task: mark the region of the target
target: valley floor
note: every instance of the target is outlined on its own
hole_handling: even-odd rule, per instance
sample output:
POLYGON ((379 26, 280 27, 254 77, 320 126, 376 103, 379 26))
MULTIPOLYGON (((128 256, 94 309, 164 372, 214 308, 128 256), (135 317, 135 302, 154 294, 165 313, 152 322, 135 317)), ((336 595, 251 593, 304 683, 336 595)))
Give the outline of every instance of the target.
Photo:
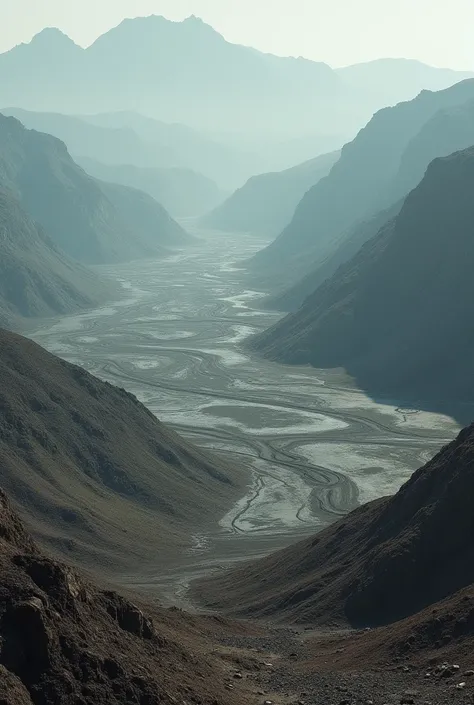
POLYGON ((266 244, 254 236, 199 232, 197 245, 166 260, 141 262, 98 269, 121 283, 126 295, 118 302, 85 314, 44 321, 30 336, 52 352, 135 394, 162 420, 199 445, 221 453, 249 469, 248 492, 222 517, 215 517, 215 532, 192 535, 187 549, 179 555, 171 554, 166 565, 155 566, 152 559, 140 575, 122 575, 122 584, 159 594, 168 602, 185 605, 189 580, 239 560, 260 556, 315 532, 362 502, 396 491, 415 469, 428 460, 441 446, 455 437, 459 427, 450 417, 406 407, 402 401, 376 402, 357 390, 341 372, 289 367, 266 361, 241 347, 246 338, 275 322, 280 315, 260 309, 261 292, 246 289, 245 272, 236 264, 266 244))

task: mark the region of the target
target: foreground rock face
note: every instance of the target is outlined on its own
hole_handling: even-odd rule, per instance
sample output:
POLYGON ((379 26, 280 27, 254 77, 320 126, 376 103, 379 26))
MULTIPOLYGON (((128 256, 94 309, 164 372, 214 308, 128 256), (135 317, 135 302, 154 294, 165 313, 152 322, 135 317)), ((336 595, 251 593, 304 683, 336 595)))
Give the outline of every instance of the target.
POLYGON ((133 396, 92 376, 82 369, 60 360, 25 338, 0 330, 0 454, 1 482, 35 535, 61 556, 96 569, 114 570, 161 559, 174 551, 189 533, 221 516, 239 493, 241 477, 238 471, 219 459, 207 455, 167 428, 133 396))
POLYGON ((101 590, 85 580, 73 570, 42 555, 11 508, 5 494, 0 490, 0 701, 9 705, 51 705, 70 703, 89 705, 116 703, 176 703, 185 700, 205 704, 233 701, 232 695, 219 686, 218 666, 208 658, 196 655, 203 648, 198 640, 192 643, 192 627, 190 619, 188 635, 171 613, 155 611, 153 619, 138 607, 114 592, 101 590))
MULTIPOLYGON (((381 499, 361 507, 311 539, 262 560, 201 583, 198 590, 206 604, 221 607, 238 614, 270 615, 299 622, 331 623, 344 621, 356 626, 372 626, 390 623, 416 613, 474 583, 474 526, 472 510, 474 491, 474 425, 462 431, 457 440, 446 447, 428 464, 416 472, 394 497, 381 499)), ((472 622, 466 621, 465 628, 472 631, 472 622)), ((441 623, 437 639, 442 634, 441 623)))
POLYGON ((399 214, 391 220, 348 262, 310 296, 299 310, 254 340, 254 345, 270 357, 287 362, 312 364, 319 367, 345 367, 362 386, 375 394, 436 401, 441 399, 469 401, 473 398, 472 330, 467 323, 472 317, 474 248, 472 234, 474 227, 474 152, 472 148, 432 162, 422 182, 407 198, 399 214))

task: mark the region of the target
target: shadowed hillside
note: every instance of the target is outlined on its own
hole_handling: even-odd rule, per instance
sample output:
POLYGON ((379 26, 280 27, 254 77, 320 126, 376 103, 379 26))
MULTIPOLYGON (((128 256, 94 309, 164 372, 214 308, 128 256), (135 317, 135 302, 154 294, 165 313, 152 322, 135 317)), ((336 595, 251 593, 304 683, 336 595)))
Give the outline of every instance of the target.
MULTIPOLYGON (((199 592, 208 606, 223 608, 234 614, 274 617, 298 622, 328 624, 345 621, 357 626, 386 624, 408 616, 453 594, 474 582, 472 497, 474 490, 474 425, 462 431, 456 440, 442 450, 433 460, 416 472, 394 497, 381 499, 363 506, 315 536, 278 553, 199 584, 199 592)), ((472 634, 473 619, 470 614, 470 622, 457 625, 459 636, 472 634)), ((454 637, 456 626, 453 622, 450 629, 454 637)), ((394 636, 387 632, 386 639, 393 640, 394 636)))
POLYGON ((471 319, 474 294, 471 272, 474 262, 474 242, 472 236, 474 225, 474 149, 469 149, 432 162, 422 182, 407 198, 398 216, 391 220, 349 261, 308 298, 299 310, 256 338, 252 344, 271 358, 299 364, 309 363, 319 367, 346 367, 362 387, 377 395, 434 402, 472 401, 474 374, 471 352, 473 341, 472 329, 465 323, 471 319))
POLYGON ((191 533, 218 520, 239 493, 241 475, 226 463, 197 449, 163 425, 131 395, 93 377, 86 372, 51 355, 34 343, 19 336, 2 331, 0 335, 0 459, 2 482, 33 533, 55 552, 78 563, 95 566, 95 570, 114 571, 144 566, 174 555, 177 546, 185 544, 191 533))
MULTIPOLYGON (((417 136, 438 112, 471 103, 474 97, 474 80, 468 80, 435 94, 424 90, 415 100, 379 111, 353 141, 344 146, 339 160, 334 166, 329 175, 308 191, 296 209, 293 219, 276 240, 254 257, 249 265, 257 277, 272 282, 274 287, 281 289, 285 284, 291 285, 323 264, 332 256, 339 245, 341 237, 360 222, 372 218, 376 213, 391 207, 412 189, 423 175, 422 164, 426 168, 431 159, 451 153, 453 137, 448 137, 446 147, 433 139, 424 158, 420 154, 417 160, 417 170, 411 171, 410 176, 396 181, 402 159, 414 140, 413 150, 417 150, 417 136)), ((463 140, 467 130, 459 130, 459 121, 455 119, 452 135, 458 134, 461 141, 455 149, 471 146, 463 140)))

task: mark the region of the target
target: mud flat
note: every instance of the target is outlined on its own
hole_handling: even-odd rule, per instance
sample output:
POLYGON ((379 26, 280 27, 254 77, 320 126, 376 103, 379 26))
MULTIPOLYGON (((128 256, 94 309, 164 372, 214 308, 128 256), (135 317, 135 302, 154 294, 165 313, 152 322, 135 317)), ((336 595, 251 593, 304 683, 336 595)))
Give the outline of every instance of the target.
POLYGON ((186 552, 171 559, 169 565, 146 571, 143 576, 123 576, 123 581, 135 587, 153 587, 171 601, 179 601, 190 579, 231 562, 265 554, 317 530, 366 500, 393 492, 459 430, 456 422, 446 416, 406 407, 401 400, 387 404, 371 400, 339 372, 285 366, 262 359, 241 347, 247 337, 277 321, 279 315, 259 308, 261 292, 245 288, 243 271, 235 265, 265 244, 251 236, 198 232, 199 245, 163 261, 150 261, 97 269, 121 282, 125 296, 117 303, 80 315, 44 321, 38 329, 27 333, 47 349, 105 379, 131 391, 163 420, 196 443, 245 464, 249 472, 248 492, 222 517, 217 517, 213 534, 192 536, 186 552))

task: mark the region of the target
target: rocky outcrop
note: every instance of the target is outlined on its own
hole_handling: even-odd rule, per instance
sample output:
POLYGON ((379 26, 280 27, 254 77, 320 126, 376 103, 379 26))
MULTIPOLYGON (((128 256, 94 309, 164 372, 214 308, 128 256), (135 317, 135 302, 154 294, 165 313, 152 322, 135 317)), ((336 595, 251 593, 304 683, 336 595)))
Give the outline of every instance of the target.
POLYGON ((6 705, 58 705, 72 702, 87 705, 117 704, 127 702, 172 705, 187 698, 205 705, 233 701, 232 695, 224 690, 223 678, 219 678, 220 665, 212 657, 200 655, 207 648, 205 642, 190 636, 177 618, 171 613, 148 607, 153 616, 117 594, 97 587, 74 570, 43 555, 31 539, 14 513, 4 493, 0 491, 0 698, 6 705))

